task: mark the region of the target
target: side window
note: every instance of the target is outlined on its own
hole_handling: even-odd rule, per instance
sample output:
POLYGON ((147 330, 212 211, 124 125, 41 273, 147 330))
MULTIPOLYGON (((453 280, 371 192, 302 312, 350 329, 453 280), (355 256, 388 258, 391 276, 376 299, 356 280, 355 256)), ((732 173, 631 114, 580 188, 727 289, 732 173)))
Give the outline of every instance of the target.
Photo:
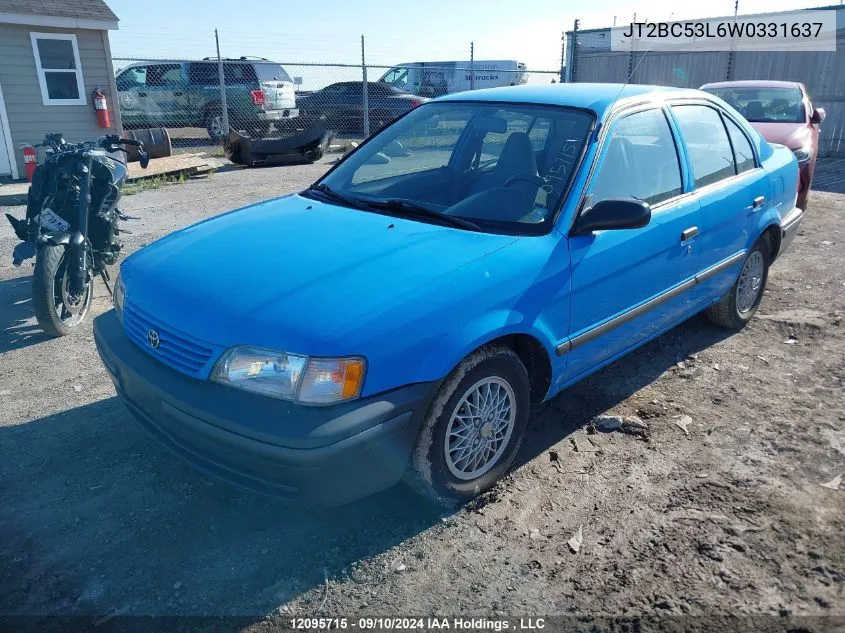
POLYGON ((116 82, 118 90, 128 90, 136 86, 145 86, 146 84, 147 66, 136 66, 127 69, 124 71, 117 77, 116 82))
POLYGON ((755 163, 754 154, 750 143, 745 135, 736 123, 725 117, 725 121, 734 151, 737 173, 741 173, 755 168, 755 163))
POLYGON ((199 62, 189 64, 189 83, 193 85, 219 85, 219 74, 217 64, 213 63, 199 62))
POLYGON ((677 150, 670 128, 662 109, 651 109, 628 115, 617 122, 605 142, 606 151, 591 189, 592 203, 608 199, 635 198, 654 205, 680 194, 682 190, 680 166, 677 150))
POLYGON ((181 84, 181 65, 177 64, 162 64, 160 65, 152 65, 148 67, 146 75, 146 85, 152 87, 159 86, 161 87, 181 84))
POLYGON ((224 80, 227 85, 234 85, 253 84, 257 82, 257 77, 252 64, 232 63, 223 63, 224 76, 224 80))
POLYGON ((672 110, 677 120, 686 145, 692 166, 696 189, 736 175, 734 159, 730 143, 720 115, 716 110, 710 107, 698 105, 674 105, 672 110))

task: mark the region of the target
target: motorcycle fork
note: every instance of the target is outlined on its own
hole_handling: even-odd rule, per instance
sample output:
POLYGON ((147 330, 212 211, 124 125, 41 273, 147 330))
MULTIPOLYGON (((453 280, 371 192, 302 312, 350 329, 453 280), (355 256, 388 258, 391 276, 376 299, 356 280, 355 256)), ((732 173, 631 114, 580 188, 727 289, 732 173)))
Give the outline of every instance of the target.
POLYGON ((91 157, 84 157, 77 166, 77 174, 80 178, 80 189, 78 215, 78 229, 71 235, 67 249, 67 259, 69 282, 69 293, 76 296, 80 296, 84 293, 88 279, 88 251, 87 247, 88 221, 88 216, 91 199, 91 157))

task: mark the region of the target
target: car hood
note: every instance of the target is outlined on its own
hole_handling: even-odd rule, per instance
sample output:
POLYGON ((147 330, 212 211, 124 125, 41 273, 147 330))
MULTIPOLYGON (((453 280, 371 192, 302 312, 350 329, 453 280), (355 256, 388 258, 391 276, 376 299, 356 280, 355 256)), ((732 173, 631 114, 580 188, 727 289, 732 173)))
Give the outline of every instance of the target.
POLYGON ((751 122, 752 127, 760 133, 766 141, 783 145, 792 150, 796 150, 803 145, 810 133, 809 129, 805 124, 791 123, 751 122))
POLYGON ((168 325, 219 348, 246 344, 314 355, 338 355, 362 353, 358 346, 365 330, 387 315, 403 320, 403 308, 426 292, 428 301, 437 303, 437 283, 446 283, 455 271, 517 241, 517 237, 482 233, 402 219, 328 204, 295 195, 261 203, 207 220, 174 233, 136 252, 124 262, 121 271, 126 289, 126 304, 142 309, 155 323, 168 325))

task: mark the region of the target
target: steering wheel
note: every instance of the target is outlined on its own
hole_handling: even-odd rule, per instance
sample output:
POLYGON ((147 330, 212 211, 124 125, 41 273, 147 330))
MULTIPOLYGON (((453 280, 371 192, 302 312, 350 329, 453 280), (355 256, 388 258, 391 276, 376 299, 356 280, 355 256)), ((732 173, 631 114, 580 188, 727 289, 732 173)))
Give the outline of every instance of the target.
POLYGON ((516 174, 507 179, 504 183, 503 187, 508 187, 519 181, 524 181, 536 185, 541 188, 549 184, 547 180, 537 175, 531 174, 516 174))

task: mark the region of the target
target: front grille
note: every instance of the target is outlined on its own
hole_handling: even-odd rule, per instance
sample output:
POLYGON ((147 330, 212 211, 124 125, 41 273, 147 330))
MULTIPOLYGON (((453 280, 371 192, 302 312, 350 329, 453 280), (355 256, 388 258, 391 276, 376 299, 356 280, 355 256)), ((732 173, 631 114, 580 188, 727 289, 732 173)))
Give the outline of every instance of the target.
POLYGON ((124 328, 128 338, 144 350, 165 364, 183 373, 190 375, 196 375, 207 365, 213 353, 211 348, 190 338, 186 335, 167 326, 156 323, 154 319, 136 307, 126 303, 124 307, 124 328), (158 347, 154 349, 149 342, 149 334, 152 331, 158 334, 158 347))

